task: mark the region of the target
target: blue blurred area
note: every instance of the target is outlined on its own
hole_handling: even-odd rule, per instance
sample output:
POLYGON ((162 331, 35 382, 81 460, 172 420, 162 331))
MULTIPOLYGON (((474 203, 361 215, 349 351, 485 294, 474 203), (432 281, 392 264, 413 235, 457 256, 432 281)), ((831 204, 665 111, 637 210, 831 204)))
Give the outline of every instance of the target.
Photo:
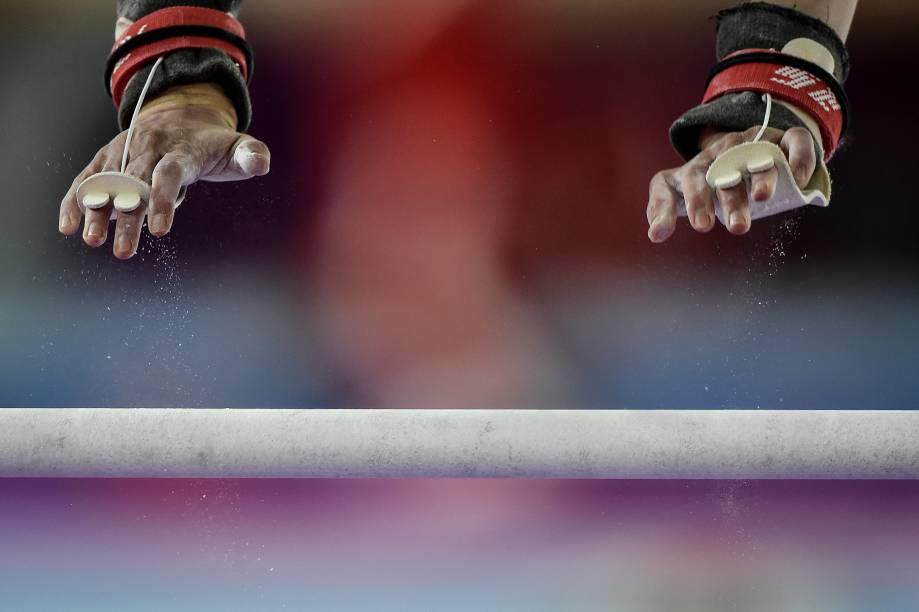
POLYGON ((917 294, 907 278, 871 276, 871 267, 853 268, 842 278, 819 278, 823 264, 816 261, 793 272, 783 268, 784 262, 755 260, 745 265, 734 259, 738 269, 725 284, 697 279, 712 273, 709 266, 665 271, 652 280, 638 276, 617 276, 604 285, 565 284, 572 290, 557 294, 559 316, 555 322, 568 342, 588 407, 603 408, 614 397, 614 406, 633 408, 913 409, 919 386, 914 375, 919 335, 917 294), (683 288, 685 302, 674 302, 674 288, 683 288), (591 296, 589 300, 570 300, 570 295, 591 296), (622 298, 622 288, 628 287, 628 298, 622 298))
MULTIPOLYGON (((604 610, 627 612, 666 611, 670 604, 688 605, 685 592, 654 597, 634 586, 614 580, 604 588, 582 589, 582 585, 570 585, 564 589, 522 581, 459 585, 449 579, 419 587, 403 587, 307 584, 298 587, 286 584, 258 589, 223 583, 210 584, 200 581, 153 581, 141 579, 110 581, 111 576, 73 574, 64 579, 56 575, 43 579, 32 576, 9 577, 10 584, 16 585, 7 595, 6 603, 12 608, 24 612, 38 611, 91 610, 102 612, 115 612, 128 609, 138 612, 169 610, 176 612, 246 612, 252 610, 306 610, 348 612, 422 612, 434 609, 446 612, 463 612, 473 609, 495 612, 553 612, 561 609, 586 612, 604 610), (49 594, 37 598, 36 593, 49 594)), ((747 609, 766 612, 775 603, 783 604, 782 610, 817 612, 870 612, 881 609, 887 612, 912 612, 917 594, 913 584, 906 582, 895 584, 882 580, 807 588, 790 580, 782 597, 738 595, 737 588, 698 598, 702 602, 687 610, 732 610, 737 602, 755 606, 747 609)))
MULTIPOLYGON (((3 404, 42 407, 65 406, 190 407, 213 406, 240 407, 322 407, 327 400, 324 387, 331 384, 320 364, 310 364, 315 359, 308 349, 310 330, 305 328, 289 297, 278 291, 285 278, 259 269, 222 277, 211 277, 186 287, 186 281, 165 281, 154 291, 126 284, 99 290, 92 286, 98 279, 66 284, 79 290, 68 292, 68 302, 51 290, 26 310, 16 303, 2 305, 3 312, 17 324, 3 333, 4 346, 17 348, 0 353, 0 382, 3 404)), ((158 261, 152 266, 173 266, 158 261)))

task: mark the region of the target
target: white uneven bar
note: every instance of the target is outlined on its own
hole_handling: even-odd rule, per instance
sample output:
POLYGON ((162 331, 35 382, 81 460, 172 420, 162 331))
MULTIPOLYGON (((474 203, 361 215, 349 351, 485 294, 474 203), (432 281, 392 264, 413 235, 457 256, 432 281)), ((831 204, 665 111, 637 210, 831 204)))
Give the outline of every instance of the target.
POLYGON ((110 409, 0 409, 0 477, 211 477, 410 478, 760 478, 919 478, 919 411, 517 411, 110 409))

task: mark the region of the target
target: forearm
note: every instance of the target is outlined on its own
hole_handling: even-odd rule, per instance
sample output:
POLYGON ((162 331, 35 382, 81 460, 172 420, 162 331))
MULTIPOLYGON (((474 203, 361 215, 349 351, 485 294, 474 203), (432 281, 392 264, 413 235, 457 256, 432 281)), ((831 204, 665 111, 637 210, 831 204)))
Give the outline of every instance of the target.
POLYGON ((845 41, 851 28, 858 0, 770 0, 770 3, 794 9, 821 20, 828 25, 845 41))

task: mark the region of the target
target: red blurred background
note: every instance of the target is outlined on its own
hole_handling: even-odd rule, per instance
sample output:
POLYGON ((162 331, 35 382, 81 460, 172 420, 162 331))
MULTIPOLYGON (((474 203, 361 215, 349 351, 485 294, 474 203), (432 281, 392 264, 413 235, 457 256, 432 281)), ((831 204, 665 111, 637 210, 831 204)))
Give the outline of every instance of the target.
MULTIPOLYGON (((125 264, 55 233, 58 203, 71 180, 116 130, 100 75, 112 39, 113 2, 32 2, 3 5, 0 178, 6 191, 0 262, 0 406, 732 408, 913 408, 917 391, 917 209, 912 206, 914 103, 919 5, 888 1, 863 2, 851 33, 853 123, 849 141, 834 162, 834 205, 757 223, 749 236, 695 235, 684 225, 668 245, 652 246, 645 237, 646 184, 655 171, 680 163, 665 137, 670 121, 698 101, 714 52, 712 15, 722 2, 636 3, 585 0, 512 2, 249 1, 242 15, 258 54, 252 132, 273 147, 272 175, 242 185, 195 185, 168 240, 146 241, 137 259, 125 264)), ((488 609, 915 610, 916 487, 911 483, 566 482, 5 481, 0 490, 0 604, 18 609, 488 609)))
POLYGON ((834 205, 761 221, 747 237, 693 234, 684 223, 671 243, 655 247, 645 239, 647 184, 654 171, 679 164, 666 139, 669 122, 698 101, 714 52, 712 15, 723 3, 523 2, 265 2, 246 4, 242 16, 258 54, 252 132, 273 147, 273 172, 265 179, 231 185, 195 185, 171 238, 145 241, 138 258, 126 264, 51 232, 60 195, 97 148, 114 135, 112 111, 98 80, 112 37, 113 3, 100 0, 75 7, 39 2, 9 7, 4 32, 11 49, 0 62, 5 81, 18 85, 5 93, 2 120, 10 145, 0 156, 9 201, 6 239, 0 245, 4 274, 0 401, 4 405, 411 407, 704 407, 905 408, 919 390, 909 364, 917 358, 916 213, 910 203, 911 165, 903 144, 916 136, 908 74, 916 72, 915 7, 881 1, 860 7, 849 42, 854 66, 848 86, 854 109, 851 136, 833 163, 834 205))

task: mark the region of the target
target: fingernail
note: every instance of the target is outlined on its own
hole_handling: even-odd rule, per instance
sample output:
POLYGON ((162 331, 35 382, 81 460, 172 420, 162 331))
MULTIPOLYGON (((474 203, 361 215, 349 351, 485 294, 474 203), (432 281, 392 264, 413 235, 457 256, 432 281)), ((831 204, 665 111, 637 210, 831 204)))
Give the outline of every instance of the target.
POLYGON ((102 223, 99 221, 92 221, 87 231, 87 236, 90 238, 100 239, 104 236, 102 223))
POLYGON ((235 156, 238 162, 241 164, 252 158, 256 156, 255 152, 249 148, 245 146, 240 146, 236 151, 235 156))
POLYGON ((254 150, 245 145, 241 145, 235 153, 237 162, 242 169, 251 174, 262 175, 267 174, 270 165, 269 158, 262 153, 254 150))
POLYGON ((132 250, 132 244, 130 238, 126 234, 122 234, 118 240, 117 246, 119 251, 123 253, 130 253, 132 250))
POLYGON ((747 224, 745 216, 739 211, 735 211, 731 213, 729 221, 732 229, 745 229, 747 224))
POLYGON ((162 235, 166 233, 167 229, 166 224, 166 215, 162 213, 159 213, 154 215, 150 222, 150 231, 155 235, 162 235))
POLYGON ((60 217, 59 223, 59 227, 61 231, 71 228, 72 223, 71 219, 68 213, 62 213, 60 217))
POLYGON ((697 228, 706 228, 710 226, 711 222, 711 217, 706 211, 701 211, 695 214, 695 223, 697 228))

